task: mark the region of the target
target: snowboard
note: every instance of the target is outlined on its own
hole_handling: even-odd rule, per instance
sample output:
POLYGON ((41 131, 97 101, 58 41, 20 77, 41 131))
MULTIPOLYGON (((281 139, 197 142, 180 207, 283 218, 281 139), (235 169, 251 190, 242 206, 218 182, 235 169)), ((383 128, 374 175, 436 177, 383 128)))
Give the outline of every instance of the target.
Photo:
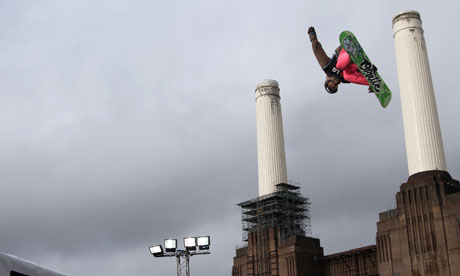
POLYGON ((343 31, 340 35, 340 44, 349 55, 353 63, 356 64, 359 70, 363 75, 366 79, 370 87, 378 99, 382 107, 386 108, 391 101, 392 93, 379 74, 376 67, 371 62, 364 51, 356 38, 352 32, 348 31, 343 31))

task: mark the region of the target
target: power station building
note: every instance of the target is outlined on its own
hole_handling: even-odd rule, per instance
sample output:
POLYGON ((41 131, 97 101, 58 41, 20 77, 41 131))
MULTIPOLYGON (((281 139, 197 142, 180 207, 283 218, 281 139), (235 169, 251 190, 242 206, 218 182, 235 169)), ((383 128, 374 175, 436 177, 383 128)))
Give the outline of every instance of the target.
POLYGON ((451 276, 460 275, 460 182, 451 177, 447 170, 436 104, 420 14, 415 11, 406 11, 395 16, 393 20, 394 36, 409 174, 408 180, 400 186, 400 190, 396 195, 396 208, 379 214, 377 225, 376 244, 339 253, 325 256, 319 239, 310 237, 309 199, 301 195, 299 187, 288 182, 285 155, 279 84, 273 80, 265 80, 258 83, 256 89, 257 142, 258 159, 259 197, 241 203, 244 247, 237 248, 232 270, 232 276, 358 276, 362 275, 401 276, 451 276))

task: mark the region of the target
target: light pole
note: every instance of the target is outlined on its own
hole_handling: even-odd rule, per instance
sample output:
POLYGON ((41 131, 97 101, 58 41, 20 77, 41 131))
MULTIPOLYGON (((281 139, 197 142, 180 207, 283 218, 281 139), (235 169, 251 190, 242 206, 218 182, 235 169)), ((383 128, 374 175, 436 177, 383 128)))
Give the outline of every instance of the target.
POLYGON ((210 248, 210 236, 204 236, 200 237, 192 237, 184 238, 184 244, 185 250, 177 249, 177 239, 165 239, 164 244, 165 251, 161 245, 150 246, 149 249, 150 253, 155 257, 176 257, 177 271, 177 276, 190 276, 190 269, 189 260, 191 256, 195 255, 199 255, 210 254, 209 248, 210 248), (182 273, 185 269, 185 274, 182 273))

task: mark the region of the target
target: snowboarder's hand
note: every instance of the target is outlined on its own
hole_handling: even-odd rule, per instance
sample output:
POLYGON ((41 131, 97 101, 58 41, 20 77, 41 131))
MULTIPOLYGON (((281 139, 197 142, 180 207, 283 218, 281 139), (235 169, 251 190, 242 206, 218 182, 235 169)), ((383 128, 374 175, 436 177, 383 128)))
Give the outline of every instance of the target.
POLYGON ((313 26, 309 27, 309 28, 307 32, 310 38, 310 40, 312 40, 316 38, 316 34, 315 30, 313 26))

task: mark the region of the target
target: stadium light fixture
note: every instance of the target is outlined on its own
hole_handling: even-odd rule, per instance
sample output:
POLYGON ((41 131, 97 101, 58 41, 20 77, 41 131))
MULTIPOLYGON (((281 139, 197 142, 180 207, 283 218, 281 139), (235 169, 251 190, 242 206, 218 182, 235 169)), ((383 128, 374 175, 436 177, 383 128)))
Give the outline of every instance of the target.
POLYGON ((155 257, 163 256, 164 252, 162 246, 160 245, 156 245, 154 246, 150 246, 149 249, 150 253, 155 257))
POLYGON ((197 241, 196 237, 187 237, 189 238, 184 238, 184 245, 185 249, 190 251, 191 250, 196 250, 197 242, 197 241))
POLYGON ((177 239, 165 239, 164 242, 165 251, 168 252, 175 252, 177 248, 177 239))
POLYGON ((197 237, 197 244, 200 250, 208 250, 210 245, 210 237, 208 236, 197 237))

